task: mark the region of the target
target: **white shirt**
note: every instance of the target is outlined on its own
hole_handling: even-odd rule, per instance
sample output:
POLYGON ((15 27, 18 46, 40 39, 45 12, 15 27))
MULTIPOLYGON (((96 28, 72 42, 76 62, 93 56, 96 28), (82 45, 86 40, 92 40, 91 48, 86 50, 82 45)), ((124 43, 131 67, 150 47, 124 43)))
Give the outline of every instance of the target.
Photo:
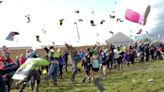
POLYGON ((116 49, 114 49, 114 59, 118 59, 120 55, 119 54, 118 50, 116 49))

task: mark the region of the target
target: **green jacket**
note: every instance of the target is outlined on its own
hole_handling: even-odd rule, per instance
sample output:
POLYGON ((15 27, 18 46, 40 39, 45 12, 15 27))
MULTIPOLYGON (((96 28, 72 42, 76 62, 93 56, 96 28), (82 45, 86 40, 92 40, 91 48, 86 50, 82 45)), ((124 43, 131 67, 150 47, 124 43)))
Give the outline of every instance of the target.
POLYGON ((60 54, 60 53, 53 50, 51 51, 49 51, 48 56, 51 57, 55 58, 59 58, 60 54))
POLYGON ((31 65, 32 69, 33 70, 38 70, 42 67, 40 66, 45 66, 49 65, 50 62, 43 58, 30 58, 26 60, 26 61, 22 66, 22 68, 30 67, 31 65))

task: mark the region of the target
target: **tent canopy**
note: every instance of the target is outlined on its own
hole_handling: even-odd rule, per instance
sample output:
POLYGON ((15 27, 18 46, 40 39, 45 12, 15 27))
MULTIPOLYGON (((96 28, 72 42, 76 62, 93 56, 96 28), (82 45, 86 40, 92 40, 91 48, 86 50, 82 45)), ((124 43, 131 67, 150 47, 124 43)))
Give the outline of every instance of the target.
POLYGON ((111 44, 119 46, 117 45, 126 46, 127 46, 134 43, 134 40, 129 37, 121 32, 120 32, 116 34, 110 38, 106 40, 107 44, 110 45, 111 44))

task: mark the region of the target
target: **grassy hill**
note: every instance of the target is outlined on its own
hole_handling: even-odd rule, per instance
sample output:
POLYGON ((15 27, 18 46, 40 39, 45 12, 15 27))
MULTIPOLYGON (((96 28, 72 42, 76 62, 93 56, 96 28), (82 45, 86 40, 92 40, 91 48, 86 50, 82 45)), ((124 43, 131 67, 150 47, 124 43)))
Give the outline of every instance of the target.
MULTIPOLYGON (((164 79, 164 61, 149 61, 151 62, 137 63, 134 65, 129 66, 131 67, 127 67, 125 64, 122 70, 119 70, 115 69, 111 71, 108 70, 107 75, 102 81, 101 81, 105 88, 106 89, 105 92, 164 92, 164 83, 163 85, 164 79)), ((59 79, 58 81, 58 85, 57 87, 52 85, 52 82, 49 86, 45 85, 44 80, 43 78, 42 81, 40 88, 40 92, 99 92, 95 85, 92 83, 83 83, 81 82, 83 75, 84 77, 84 73, 82 70, 77 76, 75 83, 71 83, 69 79, 70 77, 70 72, 66 73, 64 73, 65 78, 63 79, 59 79)), ((31 91, 30 87, 27 87, 24 92, 31 92, 31 91)), ((14 89, 10 92, 17 92, 17 90, 13 88, 14 89)), ((71 71, 71 68, 70 69, 71 71)))

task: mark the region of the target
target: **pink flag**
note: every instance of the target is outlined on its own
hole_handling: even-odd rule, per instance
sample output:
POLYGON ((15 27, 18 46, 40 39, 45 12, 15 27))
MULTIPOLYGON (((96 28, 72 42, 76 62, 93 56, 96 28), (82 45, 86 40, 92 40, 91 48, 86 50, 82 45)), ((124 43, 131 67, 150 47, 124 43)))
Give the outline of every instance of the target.
POLYGON ((127 9, 125 14, 125 18, 130 21, 133 22, 140 24, 141 24, 143 20, 143 16, 140 16, 142 15, 132 10, 128 9, 127 9))

